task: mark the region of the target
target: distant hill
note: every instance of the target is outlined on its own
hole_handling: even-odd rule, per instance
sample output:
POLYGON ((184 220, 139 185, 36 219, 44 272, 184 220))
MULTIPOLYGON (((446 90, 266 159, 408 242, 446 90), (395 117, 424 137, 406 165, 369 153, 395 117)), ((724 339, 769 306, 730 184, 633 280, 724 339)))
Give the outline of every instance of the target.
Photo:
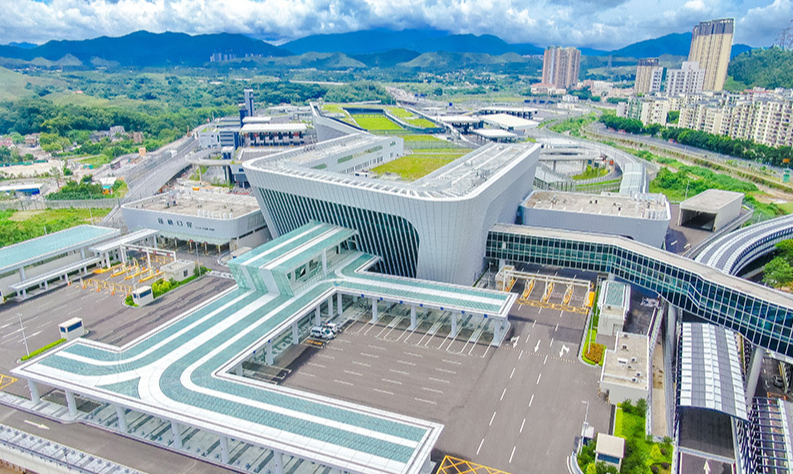
MULTIPOLYGON (((644 58, 654 58, 665 54, 675 56, 683 56, 687 57, 689 53, 692 35, 690 31, 685 33, 674 33, 657 38, 648 40, 640 41, 619 49, 608 52, 602 52, 599 56, 608 55, 625 57, 644 58)), ((742 44, 734 44, 732 47, 731 58, 752 49, 750 46, 742 44)))
POLYGON ((415 69, 424 69, 440 71, 457 69, 463 67, 473 67, 498 65, 503 66, 512 64, 529 65, 531 61, 515 53, 508 53, 496 56, 483 53, 469 53, 447 52, 437 52, 423 53, 412 60, 398 65, 400 67, 415 69))
POLYGON ((212 53, 229 53, 241 56, 253 54, 268 56, 285 56, 290 53, 268 43, 242 35, 225 33, 193 36, 181 33, 152 33, 144 31, 139 31, 120 37, 103 37, 79 41, 53 41, 31 48, 22 48, 14 46, 0 46, 0 57, 30 60, 40 58, 50 61, 58 61, 69 55, 77 60, 77 64, 89 65, 96 59, 125 66, 150 67, 175 65, 198 66, 208 62, 212 53))
POLYGON ((788 51, 776 48, 757 49, 737 55, 729 64, 728 73, 734 80, 748 87, 762 87, 771 89, 780 87, 787 88, 793 88, 793 51, 788 51))
POLYGON ((346 33, 310 35, 281 45, 281 48, 298 55, 308 52, 322 52, 326 53, 337 52, 354 55, 380 53, 400 49, 409 49, 405 45, 448 35, 446 32, 435 30, 421 30, 413 29, 398 31, 379 29, 373 29, 346 33))
POLYGON ((394 50, 378 53, 353 55, 352 58, 363 63, 368 67, 387 68, 396 66, 398 64, 408 62, 418 57, 421 53, 405 49, 396 49, 394 50))

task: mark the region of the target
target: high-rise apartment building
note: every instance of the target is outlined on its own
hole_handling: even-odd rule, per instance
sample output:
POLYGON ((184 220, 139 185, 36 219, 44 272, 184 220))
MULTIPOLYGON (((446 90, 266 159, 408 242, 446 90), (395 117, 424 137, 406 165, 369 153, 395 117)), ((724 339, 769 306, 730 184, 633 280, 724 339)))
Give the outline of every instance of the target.
POLYGON ((658 59, 652 58, 650 59, 640 59, 637 68, 634 90, 635 94, 653 94, 661 91, 661 87, 663 76, 663 72, 664 68, 660 66, 658 59))
POLYGON ((681 69, 671 69, 667 71, 666 91, 666 95, 669 96, 695 94, 702 92, 706 71, 700 68, 697 62, 683 62, 681 69))
POLYGON ((722 90, 726 79, 734 31, 734 18, 701 22, 693 30, 690 50, 688 61, 696 61, 705 72, 703 90, 714 91, 722 90))
POLYGON ((553 46, 549 46, 545 51, 544 56, 542 80, 542 84, 551 84, 560 89, 567 89, 571 86, 577 84, 579 80, 580 62, 580 57, 581 53, 578 49, 570 47, 565 48, 553 46))

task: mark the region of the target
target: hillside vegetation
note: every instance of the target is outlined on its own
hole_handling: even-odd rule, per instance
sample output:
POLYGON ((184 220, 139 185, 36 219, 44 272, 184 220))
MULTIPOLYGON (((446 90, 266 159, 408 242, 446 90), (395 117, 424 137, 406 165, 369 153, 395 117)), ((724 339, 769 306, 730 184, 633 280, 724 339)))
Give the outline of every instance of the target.
POLYGON ((762 87, 771 89, 780 87, 787 88, 793 87, 793 51, 788 51, 777 48, 753 50, 739 55, 730 62, 728 72, 732 79, 748 87, 762 87))

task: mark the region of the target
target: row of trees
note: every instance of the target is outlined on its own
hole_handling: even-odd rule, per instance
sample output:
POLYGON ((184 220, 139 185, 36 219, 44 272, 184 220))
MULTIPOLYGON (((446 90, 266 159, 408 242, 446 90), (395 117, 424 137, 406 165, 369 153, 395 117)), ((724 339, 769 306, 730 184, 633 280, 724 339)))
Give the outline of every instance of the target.
POLYGON ((731 138, 727 136, 710 134, 706 132, 674 127, 665 127, 659 124, 651 124, 645 127, 640 120, 618 117, 612 114, 603 114, 598 120, 611 129, 624 131, 628 133, 655 136, 682 144, 718 153, 777 166, 783 165, 783 160, 793 157, 793 148, 788 146, 774 148, 748 140, 731 138))
POLYGON ((772 287, 781 287, 790 285, 793 281, 793 240, 785 240, 776 245, 778 255, 764 266, 763 282, 772 287))

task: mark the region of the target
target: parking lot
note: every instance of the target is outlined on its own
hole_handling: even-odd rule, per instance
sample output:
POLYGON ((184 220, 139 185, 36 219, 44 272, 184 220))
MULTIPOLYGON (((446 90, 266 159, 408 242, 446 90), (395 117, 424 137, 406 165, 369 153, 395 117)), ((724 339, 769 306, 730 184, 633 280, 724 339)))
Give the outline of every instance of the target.
POLYGON ((207 299, 207 295, 214 295, 228 288, 235 283, 231 280, 205 276, 158 298, 153 304, 140 308, 130 308, 123 305, 124 294, 111 295, 108 291, 96 291, 89 288, 83 289, 79 283, 57 288, 24 301, 9 301, 0 307, 0 375, 5 376, 1 389, 19 396, 30 397, 27 384, 20 382, 11 382, 12 378, 7 378, 19 359, 26 354, 25 339, 29 350, 33 351, 55 341, 60 337, 58 328, 59 324, 74 317, 81 317, 89 333, 87 338, 112 345, 123 345, 178 316, 184 311, 207 299))
POLYGON ((575 310, 584 304, 586 292, 578 289, 566 298, 566 286, 555 288, 545 302, 542 285, 526 295, 520 281, 511 291, 524 295, 512 309, 510 316, 511 328, 501 348, 491 347, 492 331, 485 327, 486 320, 468 319, 454 338, 450 333, 451 325, 449 314, 431 314, 422 319, 415 330, 409 330, 409 311, 395 305, 373 325, 369 311, 347 308, 344 318, 349 318, 339 336, 322 346, 304 343, 289 352, 280 381, 284 385, 442 423, 446 426, 436 447, 436 454, 449 454, 509 472, 532 473, 563 472, 588 410, 588 421, 599 431, 608 431, 611 407, 596 395, 600 369, 584 365, 577 358, 587 316, 575 310))

